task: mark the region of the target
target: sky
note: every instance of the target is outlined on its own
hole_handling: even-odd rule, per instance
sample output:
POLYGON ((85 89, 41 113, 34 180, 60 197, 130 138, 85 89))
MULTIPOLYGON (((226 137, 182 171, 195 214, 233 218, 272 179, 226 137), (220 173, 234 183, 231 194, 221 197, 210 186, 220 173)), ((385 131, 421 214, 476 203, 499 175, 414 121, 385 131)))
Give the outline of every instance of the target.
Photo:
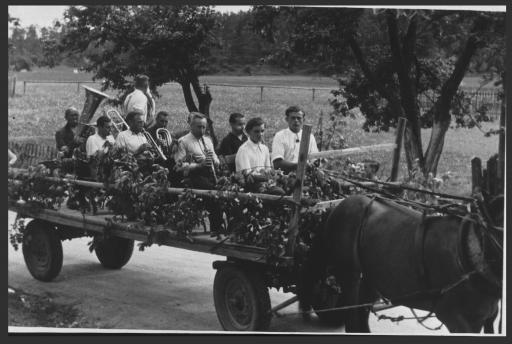
MULTIPOLYGON (((69 6, 9 6, 9 14, 13 17, 20 19, 21 26, 26 27, 32 25, 34 25, 40 28, 46 26, 51 26, 54 20, 58 20, 62 19, 63 12, 69 6)), ((444 6, 447 9, 470 9, 491 11, 490 10, 505 12, 506 8, 505 6, 465 6, 462 8, 459 6, 444 6)), ((249 10, 252 6, 215 6, 215 9, 220 12, 236 12, 249 10)), ((389 8, 394 7, 406 8, 416 6, 380 6, 389 8)), ((442 6, 420 6, 423 8, 427 7, 434 8, 441 8, 442 6)), ((379 6, 367 6, 374 8, 379 6)))

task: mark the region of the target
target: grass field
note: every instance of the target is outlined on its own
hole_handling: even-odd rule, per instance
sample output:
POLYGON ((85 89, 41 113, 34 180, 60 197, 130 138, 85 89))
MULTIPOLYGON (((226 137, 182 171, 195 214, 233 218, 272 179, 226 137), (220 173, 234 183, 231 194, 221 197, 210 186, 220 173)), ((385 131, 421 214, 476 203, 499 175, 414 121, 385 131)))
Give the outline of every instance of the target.
MULTIPOLYGON (((211 86, 211 92, 214 99, 211 106, 211 113, 216 133, 220 140, 229 130, 228 119, 229 113, 236 111, 244 113, 248 118, 260 116, 268 123, 264 139, 269 146, 275 132, 286 127, 284 112, 288 106, 296 104, 302 106, 307 114, 307 122, 313 125, 315 132, 320 112, 328 113, 330 109, 328 102, 330 94, 328 90, 317 90, 313 102, 311 90, 264 88, 263 101, 260 101, 260 89, 252 87, 237 87, 211 86)), ((72 105, 81 109, 85 99, 85 92, 77 89, 76 84, 28 84, 24 96, 22 83, 18 83, 16 96, 9 99, 9 140, 28 140, 54 145, 53 134, 64 123, 63 113, 65 108, 72 105)), ((457 194, 469 194, 471 187, 470 159, 476 155, 484 161, 498 151, 498 136, 486 137, 477 129, 473 129, 450 129, 446 137, 445 146, 439 165, 438 173, 451 171, 453 176, 443 187, 442 191, 457 194)), ((335 87, 336 83, 332 79, 306 76, 277 76, 207 76, 202 79, 210 84, 217 83, 247 85, 283 85, 309 87, 335 87)), ((157 99, 157 110, 168 110, 172 116, 169 127, 172 133, 186 128, 187 111, 180 88, 175 83, 160 88, 161 98, 157 99)), ((349 120, 343 133, 350 147, 380 143, 393 142, 395 135, 394 131, 386 133, 366 133, 361 129, 362 117, 354 120, 349 120)), ((90 81, 90 75, 72 73, 69 69, 41 70, 17 74, 17 80, 45 80, 90 81)), ((371 158, 381 162, 381 173, 385 176, 389 176, 392 152, 381 152, 357 156, 357 158, 371 158)), ((426 149, 430 135, 430 129, 422 130, 422 139, 426 149)), ((499 123, 484 123, 484 129, 496 128, 499 123)), ((401 160, 401 174, 405 173, 405 160, 401 160)), ((468 78, 466 85, 476 83, 475 78, 468 78)))

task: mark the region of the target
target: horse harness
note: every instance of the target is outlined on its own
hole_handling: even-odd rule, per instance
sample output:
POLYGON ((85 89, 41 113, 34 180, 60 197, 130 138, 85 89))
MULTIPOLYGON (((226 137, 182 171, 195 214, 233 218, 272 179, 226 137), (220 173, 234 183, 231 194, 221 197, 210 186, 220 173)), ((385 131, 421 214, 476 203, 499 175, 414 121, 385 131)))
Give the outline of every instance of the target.
MULTIPOLYGON (((414 245, 416 254, 416 265, 420 281, 428 287, 424 290, 417 291, 391 300, 381 296, 385 300, 394 304, 413 299, 418 300, 425 299, 433 301, 430 312, 425 318, 429 317, 434 311, 436 304, 443 295, 468 280, 473 276, 479 272, 475 270, 470 270, 469 265, 462 254, 462 237, 463 233, 468 223, 477 221, 465 216, 458 229, 458 251, 456 257, 457 263, 463 275, 456 281, 443 287, 432 289, 430 280, 429 280, 425 263, 425 250, 426 226, 428 219, 426 211, 423 211, 420 223, 414 234, 414 245)), ((360 272, 361 279, 364 274, 361 262, 360 251, 362 232, 366 224, 371 207, 376 199, 382 198, 374 194, 369 202, 365 207, 361 223, 356 232, 356 244, 354 248, 354 259, 356 271, 360 272)))

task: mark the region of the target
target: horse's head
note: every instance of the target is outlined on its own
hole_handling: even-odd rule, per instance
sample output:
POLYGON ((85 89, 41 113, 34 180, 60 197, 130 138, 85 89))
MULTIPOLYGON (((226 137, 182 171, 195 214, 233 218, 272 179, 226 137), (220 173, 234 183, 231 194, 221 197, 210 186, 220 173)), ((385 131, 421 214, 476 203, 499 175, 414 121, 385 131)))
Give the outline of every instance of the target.
POLYGON ((490 290, 495 290, 501 295, 503 275, 503 231, 488 224, 484 224, 477 216, 470 216, 467 220, 464 232, 462 238, 465 248, 464 253, 471 269, 477 272, 487 283, 485 283, 491 286, 490 290))

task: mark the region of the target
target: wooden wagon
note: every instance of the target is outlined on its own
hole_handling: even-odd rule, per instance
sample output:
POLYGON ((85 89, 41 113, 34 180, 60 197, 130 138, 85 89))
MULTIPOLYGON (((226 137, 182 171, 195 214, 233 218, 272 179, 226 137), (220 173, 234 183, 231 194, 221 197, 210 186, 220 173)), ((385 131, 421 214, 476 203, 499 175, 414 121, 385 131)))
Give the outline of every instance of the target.
MULTIPOLYGON (((278 196, 263 194, 252 194, 266 203, 273 203, 279 207, 288 202, 294 210, 292 215, 288 232, 288 245, 285 255, 281 256, 276 264, 267 264, 265 248, 237 244, 211 237, 209 232, 199 229, 192 232, 189 241, 171 234, 165 237, 159 244, 167 246, 224 256, 226 260, 218 260, 213 263, 213 268, 217 270, 213 285, 215 307, 220 323, 225 330, 244 331, 263 331, 268 328, 272 315, 277 311, 296 301, 296 297, 272 308, 268 291, 270 287, 280 287, 286 292, 296 293, 297 269, 294 259, 295 240, 298 232, 299 222, 299 205, 302 193, 302 184, 307 160, 316 157, 350 154, 354 151, 321 152, 314 156, 308 156, 309 141, 311 130, 311 126, 305 126, 302 135, 297 173, 298 182, 293 196, 278 196)), ((50 281, 58 275, 62 266, 63 254, 61 241, 86 236, 94 236, 93 245, 97 258, 105 268, 118 269, 128 263, 134 248, 134 241, 146 242, 153 229, 140 222, 114 222, 110 220, 113 214, 105 211, 92 215, 83 214, 79 211, 63 208, 58 210, 42 209, 35 210, 10 199, 9 210, 16 212, 19 217, 32 218, 24 232, 22 251, 27 268, 34 278, 43 281, 50 281)), ((187 189, 205 198, 217 195, 230 196, 228 192, 187 189)), ((95 188, 105 187, 102 183, 77 180, 67 180, 78 185, 95 188)), ((342 200, 333 200, 315 204, 312 209, 332 207, 342 200)), ((356 151, 396 148, 401 146, 396 144, 362 148, 358 147, 356 151)), ((171 188, 169 193, 181 193, 185 189, 171 188)), ((238 193, 236 197, 242 198, 251 196, 238 193)), ((399 150, 395 149, 395 156, 400 155, 399 150)))

